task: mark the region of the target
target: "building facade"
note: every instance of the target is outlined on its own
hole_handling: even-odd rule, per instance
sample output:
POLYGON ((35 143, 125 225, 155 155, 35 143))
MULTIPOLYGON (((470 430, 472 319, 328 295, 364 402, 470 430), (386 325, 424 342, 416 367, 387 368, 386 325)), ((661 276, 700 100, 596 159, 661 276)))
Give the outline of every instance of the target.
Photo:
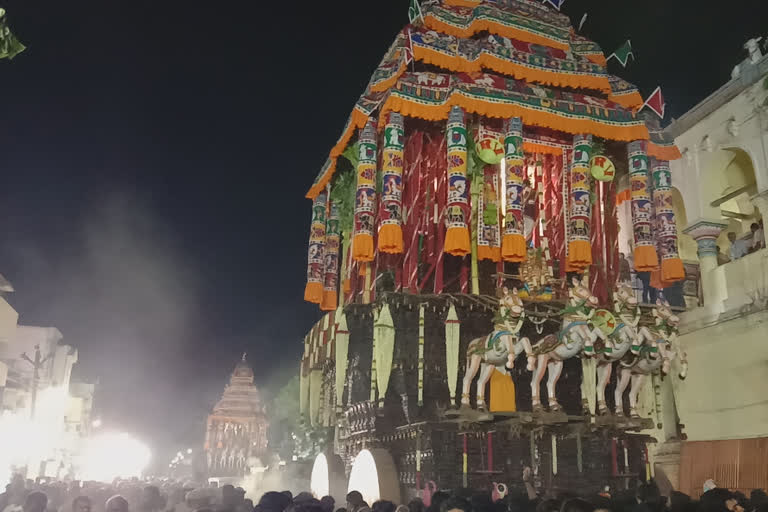
POLYGON ((768 57, 761 54, 757 41, 751 40, 744 46, 750 55, 734 69, 731 80, 665 129, 665 133, 674 138, 684 157, 670 164, 683 202, 680 217, 686 222, 680 245, 683 257, 699 259, 703 303, 684 314, 680 329, 681 341, 693 371, 685 382, 669 381, 661 391, 670 397, 667 413, 671 418, 657 437, 668 442, 662 444, 657 455, 657 469, 668 477, 670 485, 692 495, 700 494, 703 480, 713 478, 718 485, 744 491, 768 486, 765 461, 768 456, 768 404, 764 393, 768 361, 768 250, 754 246, 751 225, 760 224, 768 211, 768 57), (733 234, 750 251, 745 256, 731 259, 729 233, 733 234), (682 436, 676 430, 678 423, 684 425, 682 436))
POLYGON ((221 398, 213 408, 212 414, 208 416, 205 443, 205 448, 208 472, 210 477, 225 477, 244 476, 249 472, 249 468, 260 465, 256 459, 265 457, 267 448, 267 432, 268 424, 260 394, 254 383, 254 375, 244 356, 236 366, 221 398))

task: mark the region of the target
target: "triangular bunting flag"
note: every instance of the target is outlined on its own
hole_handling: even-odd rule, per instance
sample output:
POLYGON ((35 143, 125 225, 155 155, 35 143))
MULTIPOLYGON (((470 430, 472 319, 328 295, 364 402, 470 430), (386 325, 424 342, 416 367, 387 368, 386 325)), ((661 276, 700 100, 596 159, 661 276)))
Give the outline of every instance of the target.
POLYGON ((612 57, 617 59, 623 67, 626 67, 627 62, 630 55, 634 58, 634 54, 633 54, 630 40, 627 40, 624 44, 608 56, 606 60, 610 60, 612 57))
POLYGON ((656 113, 659 117, 663 119, 665 114, 665 103, 664 99, 662 95, 660 85, 648 98, 643 105, 641 109, 647 106, 656 113))
POLYGON ((558 10, 560 10, 561 6, 565 3, 565 0, 545 0, 545 3, 548 3, 554 7, 558 10))
POLYGON ((408 11, 409 21, 411 24, 418 20, 423 21, 423 17, 420 5, 418 0, 411 0, 408 11))
POLYGON ((581 19, 578 28, 578 32, 580 32, 581 31, 584 24, 587 19, 588 15, 588 13, 584 13, 584 14, 581 19))

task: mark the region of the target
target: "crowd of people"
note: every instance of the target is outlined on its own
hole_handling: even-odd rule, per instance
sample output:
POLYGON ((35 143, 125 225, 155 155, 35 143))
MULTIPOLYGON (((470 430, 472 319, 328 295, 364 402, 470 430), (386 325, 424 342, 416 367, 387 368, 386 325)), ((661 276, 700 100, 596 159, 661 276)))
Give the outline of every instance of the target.
POLYGON ((763 490, 753 490, 749 496, 718 487, 709 479, 704 485, 704 492, 698 500, 674 490, 669 498, 663 496, 653 482, 640 484, 636 489, 613 493, 607 487, 601 492, 586 496, 563 493, 556 496, 538 495, 529 481, 524 478, 524 486, 514 488, 504 497, 495 496, 488 492, 478 492, 465 489, 449 492, 438 491, 429 497, 428 504, 416 497, 406 504, 398 504, 381 499, 369 505, 357 490, 347 494, 345 503, 338 506, 330 495, 318 498, 307 492, 294 495, 289 491, 264 493, 255 505, 243 489, 232 486, 194 488, 190 485, 167 482, 156 485, 147 485, 137 480, 116 482, 112 485, 71 483, 36 483, 15 477, 0 497, 0 512, 768 512, 768 496, 763 490))

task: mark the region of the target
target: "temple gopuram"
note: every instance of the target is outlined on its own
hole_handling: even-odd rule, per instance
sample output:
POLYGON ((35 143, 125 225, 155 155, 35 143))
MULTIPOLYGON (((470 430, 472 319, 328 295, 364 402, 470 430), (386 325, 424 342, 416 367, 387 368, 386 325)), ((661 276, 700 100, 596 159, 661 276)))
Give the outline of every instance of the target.
POLYGON ((417 495, 427 502, 434 490, 494 489, 497 494, 526 474, 538 489, 596 492, 606 486, 629 488, 654 476, 652 432, 670 405, 658 390, 659 380, 685 378, 688 362, 677 341, 678 309, 664 297, 687 277, 678 250, 669 161, 680 158, 680 151, 663 135, 659 121, 646 111, 637 87, 609 73, 601 47, 576 32, 566 15, 540 2, 525 0, 435 0, 411 5, 410 22, 395 38, 354 108, 339 139, 308 192, 312 207, 305 299, 327 312, 305 337, 301 371, 300 409, 309 430, 326 432, 327 443, 315 461, 313 489, 333 489, 343 477, 369 501, 386 498, 400 504, 417 495), (662 294, 651 300, 630 281, 635 274, 644 274, 662 294), (325 466, 338 460, 343 472, 325 466))
POLYGON ((244 356, 236 366, 225 389, 221 399, 217 402, 207 420, 207 427, 204 448, 206 454, 208 474, 212 477, 241 477, 247 474, 250 467, 254 465, 253 458, 262 457, 266 454, 268 424, 259 392, 254 383, 254 375, 244 356))

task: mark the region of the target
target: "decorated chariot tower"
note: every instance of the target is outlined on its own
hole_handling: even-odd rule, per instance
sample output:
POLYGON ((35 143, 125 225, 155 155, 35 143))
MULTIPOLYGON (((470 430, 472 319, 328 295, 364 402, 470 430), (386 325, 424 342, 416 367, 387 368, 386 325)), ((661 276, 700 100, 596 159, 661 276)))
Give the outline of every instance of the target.
POLYGON ((378 487, 367 496, 400 500, 417 494, 427 500, 434 489, 494 489, 498 496, 529 467, 534 485, 549 489, 598 489, 606 485, 625 487, 652 476, 647 429, 657 425, 662 405, 648 382, 659 376, 685 377, 685 357, 676 344, 677 313, 666 301, 644 305, 621 270, 619 246, 629 247, 635 271, 650 273, 658 289, 685 278, 678 252, 668 160, 680 158, 680 151, 661 137, 658 122, 638 110, 644 103, 636 87, 606 71, 606 59, 598 45, 577 34, 566 16, 546 5, 528 0, 442 0, 412 4, 409 24, 398 34, 353 110, 338 142, 309 190, 312 213, 305 298, 327 312, 306 336, 301 367, 301 411, 309 426, 334 432, 324 455, 339 455, 352 481, 364 459, 372 459, 378 487))

